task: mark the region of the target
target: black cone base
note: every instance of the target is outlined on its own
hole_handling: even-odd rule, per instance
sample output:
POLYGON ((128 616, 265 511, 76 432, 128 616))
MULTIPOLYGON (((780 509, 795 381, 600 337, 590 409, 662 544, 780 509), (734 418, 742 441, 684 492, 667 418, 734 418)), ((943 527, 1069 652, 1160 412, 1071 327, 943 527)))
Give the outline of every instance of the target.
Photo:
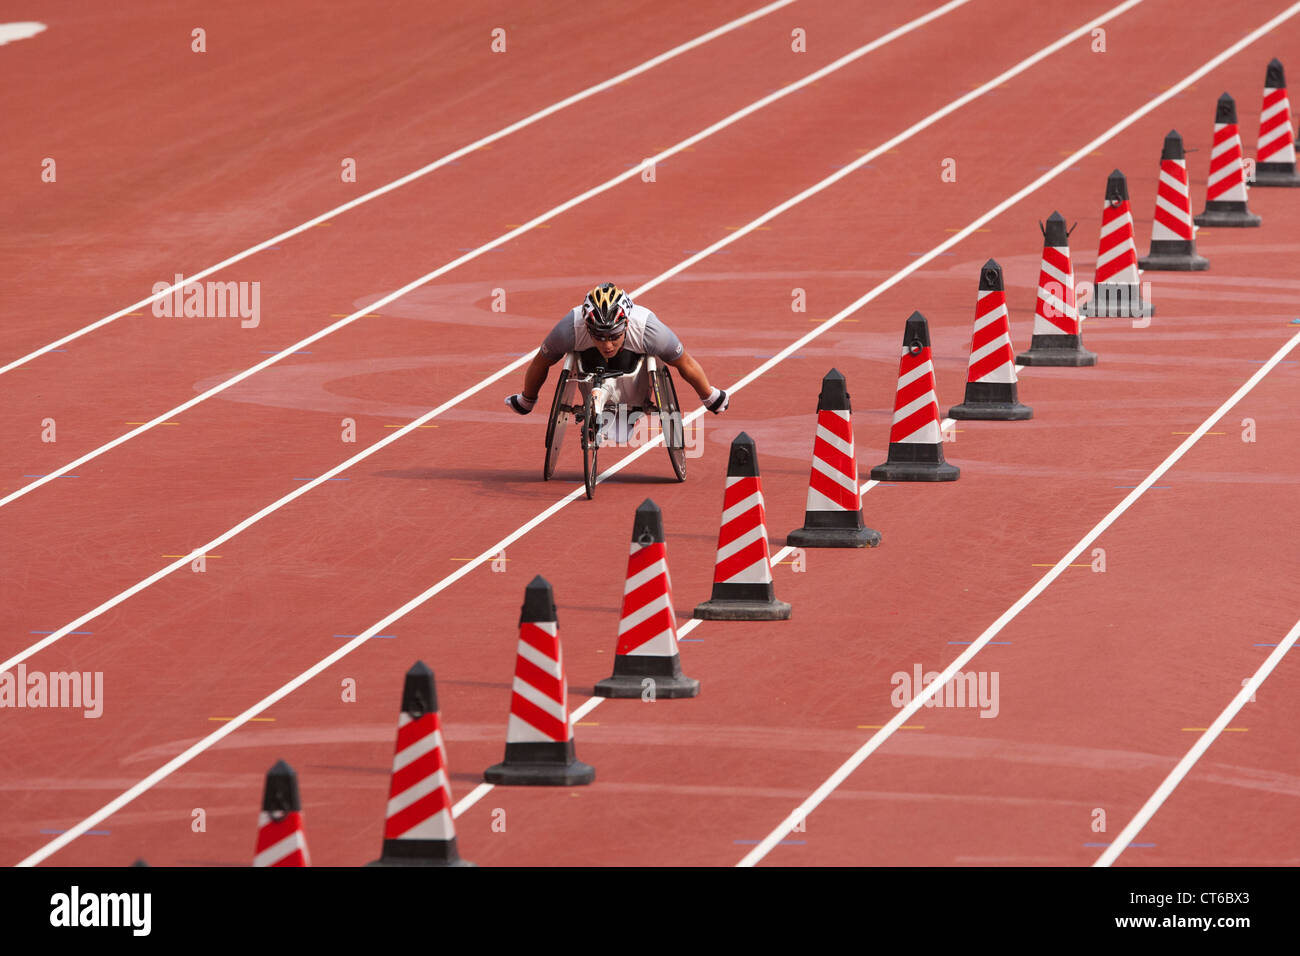
POLYGON ((1194 216, 1195 225, 1207 227, 1259 227, 1263 221, 1259 215, 1251 213, 1242 203, 1235 201, 1209 201, 1204 213, 1194 216))
POLYGON ((1097 354, 1082 348, 1080 335, 1061 335, 1032 335, 1030 349, 1016 356, 1017 364, 1024 366, 1074 367, 1096 366, 1098 359, 1097 354))
POLYGON ((484 773, 485 782, 498 785, 570 786, 591 784, 595 777, 595 769, 575 759, 573 740, 563 743, 506 743, 505 761, 488 768, 484 773))
POLYGON ((766 601, 738 599, 734 600, 722 599, 713 599, 695 607, 693 617, 704 620, 745 621, 788 620, 791 615, 791 605, 774 599, 766 601))
POLYGON ((710 600, 697 606, 693 614, 695 618, 707 620, 788 620, 791 613, 791 605, 775 599, 773 583, 715 583, 710 600))
MULTIPOLYGON (((863 526, 834 528, 830 527, 809 527, 807 522, 804 527, 791 531, 786 540, 786 546, 804 548, 858 548, 875 547, 879 545, 882 537, 880 532, 863 526)), ((813 519, 806 517, 806 522, 813 519)))
POLYGON ((1093 298, 1080 307, 1080 315, 1085 317, 1130 318, 1149 317, 1155 314, 1154 306, 1149 302, 1142 300, 1138 288, 1125 285, 1112 285, 1102 284, 1094 289, 1093 298))
POLYGON ((594 688, 595 696, 608 698, 623 699, 642 698, 646 689, 644 681, 653 681, 653 698, 678 699, 692 698, 698 696, 700 688, 700 681, 685 676, 673 677, 640 677, 615 675, 598 682, 594 688))
POLYGON ((1296 170, 1294 164, 1288 163, 1262 163, 1257 165, 1254 179, 1250 185, 1255 186, 1280 187, 1300 187, 1300 174, 1296 170))
POLYGON ((949 409, 947 417, 958 420, 981 420, 1016 421, 1033 419, 1033 408, 1019 403, 987 403, 983 402, 973 403, 967 402, 949 409))
POLYGON ((1195 241, 1159 239, 1152 239, 1149 256, 1139 258, 1139 268, 1146 270, 1163 271, 1203 271, 1209 268, 1209 261, 1196 253, 1195 241))
POLYGON ((967 382, 963 403, 950 409, 947 417, 960 420, 1027 420, 1033 417, 1033 409, 1018 402, 1018 385, 1013 382, 977 382, 967 382))
POLYGON ((700 685, 698 680, 686 676, 682 673, 679 655, 664 657, 640 655, 615 655, 614 675, 597 683, 594 688, 595 696, 620 699, 641 698, 645 695, 647 680, 653 681, 653 698, 679 699, 696 697, 699 693, 700 685))
POLYGON ((886 462, 873 468, 870 473, 870 478, 879 481, 919 481, 936 482, 958 480, 960 469, 944 461, 942 444, 910 443, 895 443, 891 441, 886 462))
POLYGON ((1152 254, 1138 259, 1140 269, 1151 271, 1204 271, 1209 269, 1210 264, 1207 259, 1194 253, 1186 254, 1152 254))
POLYGON ((405 839, 385 840, 381 859, 365 864, 369 867, 473 867, 477 865, 459 858, 456 838, 448 840, 405 839))
POLYGON ((956 466, 943 462, 936 463, 914 462, 887 462, 871 469, 870 478, 879 481, 918 481, 937 482, 958 480, 960 469, 956 466))

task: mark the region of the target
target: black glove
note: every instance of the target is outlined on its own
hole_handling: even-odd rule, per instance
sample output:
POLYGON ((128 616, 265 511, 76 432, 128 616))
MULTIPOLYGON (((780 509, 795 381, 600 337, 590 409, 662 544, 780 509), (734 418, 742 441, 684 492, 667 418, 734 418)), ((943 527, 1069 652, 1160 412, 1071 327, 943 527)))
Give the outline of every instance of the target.
POLYGON ((505 399, 505 403, 516 412, 521 415, 527 415, 532 411, 536 403, 535 399, 531 400, 527 398, 521 393, 517 393, 505 399))
POLYGON ((714 414, 718 414, 727 409, 729 402, 727 391, 714 388, 711 392, 709 397, 702 401, 705 407, 714 414))

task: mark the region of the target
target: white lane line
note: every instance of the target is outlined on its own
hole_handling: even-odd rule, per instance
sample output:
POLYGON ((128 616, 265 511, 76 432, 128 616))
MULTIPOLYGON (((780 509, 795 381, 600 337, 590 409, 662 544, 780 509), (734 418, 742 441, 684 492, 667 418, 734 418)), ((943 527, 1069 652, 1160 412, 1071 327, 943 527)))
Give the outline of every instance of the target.
POLYGON ((1300 621, 1297 622, 1282 641, 1207 730, 1203 732, 1189 752, 1184 756, 1137 813, 1093 865, 1097 867, 1109 867, 1137 836, 1195 764, 1250 699, 1300 636, 1300 621))
MULTIPOLYGON (((67 634, 189 563, 193 556, 210 552, 254 524, 356 464, 364 460, 527 363, 537 354, 535 348, 496 372, 348 459, 267 506, 219 536, 195 549, 195 554, 178 559, 146 578, 0 664, 0 671, 7 670, 63 638, 67 634)), ((0 500, 0 506, 69 470, 76 468, 101 452, 125 441, 142 431, 171 419, 180 411, 252 374, 306 344, 329 333, 330 329, 326 329, 264 362, 186 403, 155 418, 144 426, 126 434, 103 448, 83 457, 0 500)), ((839 60, 766 97, 757 103, 765 103, 794 91, 864 55, 879 46, 971 0, 954 1, 910 22, 852 52, 839 60)), ((632 291, 632 296, 638 296, 677 274, 684 266, 752 231, 773 216, 775 212, 769 212, 705 250, 632 291)), ((661 155, 682 149, 738 118, 743 111, 676 145, 661 155)), ((378 303, 374 303, 330 328, 335 328, 362 315, 399 296, 405 290, 400 290, 378 303)), ((558 212, 553 210, 519 229, 527 228, 558 212)), ((800 202, 820 190, 815 187, 800 194, 800 202)), ((837 176, 823 181, 822 188, 843 177, 837 176)), ((590 195, 610 185, 613 181, 584 195, 590 195)), ((411 289, 425 280, 419 280, 405 289, 411 289)), ((1142 0, 1127 0, 1126 7, 1142 0)), ((991 89, 998 81, 993 81, 984 88, 991 89)), ((791 203, 783 203, 780 209, 790 208, 791 203)), ((901 142, 896 136, 890 143, 901 142)), ((913 133, 920 130, 920 126, 912 128, 913 133)), ((472 253, 457 261, 467 260, 472 253)), ((818 329, 829 328, 826 323, 818 329)), ((962 100, 969 101, 969 93, 962 100)))
MULTIPOLYGON (((1133 490, 1095 526, 1037 582, 943 670, 937 679, 897 713, 752 850, 736 865, 746 867, 753 866, 764 858, 779 841, 814 810, 896 731, 903 725, 1012 620, 1066 570, 1070 564, 1103 533, 1183 456, 1208 431, 1247 394, 1300 343, 1298 331, 1256 372, 1133 490)), ((1130 839, 1122 836, 1116 842, 1124 844, 1130 839)))
MULTIPOLYGON (((338 660, 402 615, 419 606, 473 569, 488 561, 502 549, 579 497, 583 493, 580 485, 519 529, 462 566, 459 570, 413 599, 392 615, 368 629, 319 663, 248 709, 218 730, 173 759, 91 815, 33 853, 18 865, 36 865, 132 801, 209 747, 338 660)), ((819 334, 833 327, 872 298, 918 268, 914 262, 852 305, 824 322, 733 385, 730 390, 734 393, 745 387, 819 334)), ((603 472, 597 479, 602 481, 626 467, 658 445, 663 438, 659 435, 603 472)), ((1109 17, 1123 12, 1143 0, 1129 0, 1100 17, 1067 35, 1070 40, 1081 36, 1109 17)), ((483 796, 485 783, 456 805, 467 808, 483 796)), ((917 262, 928 261, 953 242, 949 239, 943 246, 937 247, 917 262)), ((79 620, 55 632, 51 637, 60 637, 79 626, 79 620)), ((688 424, 704 413, 702 407, 683 417, 683 424, 688 424)), ((1007 73, 977 89, 986 92, 999 84, 1007 73)), ((400 435, 430 417, 432 413, 406 426, 392 437, 400 435)), ((1056 167, 1054 176, 1069 167, 1067 162, 1056 167)), ((969 235, 975 228, 974 224, 956 235, 969 235)), ((517 366, 530 359, 532 352, 515 362, 517 366)), ((194 553, 206 553, 212 545, 205 545, 194 553)), ((12 664, 0 664, 0 671, 7 669, 12 664)), ((327 473, 314 481, 320 481, 332 473, 327 473)), ((1043 57, 1036 55, 1031 60, 1035 62, 1043 57)), ((1059 47, 1059 40, 1048 49, 1059 47)), ((1038 185, 1048 180, 1041 176, 1038 185)), ((23 652, 23 656, 14 660, 24 659, 28 652, 23 652)), ((498 375, 504 374, 510 369, 503 369, 498 375)), ((963 100, 969 103, 969 93, 963 100)), ((897 136, 892 142, 902 142, 897 136)), ((990 214, 977 222, 986 221, 990 214)), ((919 124, 913 130, 924 128, 919 124)))
POLYGON ((632 78, 647 72, 683 54, 791 4, 797 0, 778 0, 673 48, 607 80, 592 86, 531 114, 395 180, 336 207, 300 225, 272 237, 186 278, 185 282, 134 303, 7 364, 0 367, 0 376, 48 352, 172 294, 186 283, 197 281, 363 204, 402 187, 485 146, 503 139, 516 132, 632 78))
MULTIPOLYGON (((2 507, 136 437, 161 425, 193 407, 392 302, 577 206, 641 174, 643 167, 637 166, 551 209, 307 337, 90 452, 1 498, 2 507)), ((739 122, 750 115, 840 69, 884 45, 972 1, 968 0, 950 0, 950 2, 887 33, 820 69, 758 100, 650 158, 648 162, 657 163, 739 122)), ((686 260, 632 294, 649 289, 729 243, 752 231, 758 225, 837 181, 870 157, 864 157, 841 172, 779 207, 756 224, 752 223, 686 260)), ((1144 0, 1128 0, 1127 7, 1144 0)), ((490 377, 495 381, 501 371, 490 377)), ((461 394, 472 394, 476 388, 461 394)))

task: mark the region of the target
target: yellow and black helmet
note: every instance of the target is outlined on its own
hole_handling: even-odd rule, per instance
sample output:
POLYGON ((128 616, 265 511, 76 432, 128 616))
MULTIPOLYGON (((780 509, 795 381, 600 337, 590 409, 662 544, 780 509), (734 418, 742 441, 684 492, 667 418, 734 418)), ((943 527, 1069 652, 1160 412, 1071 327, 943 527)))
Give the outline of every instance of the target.
POLYGON ((625 331, 632 304, 630 298, 625 291, 612 283, 607 282, 597 286, 588 293, 582 306, 583 316, 587 327, 593 336, 602 339, 613 339, 625 331))

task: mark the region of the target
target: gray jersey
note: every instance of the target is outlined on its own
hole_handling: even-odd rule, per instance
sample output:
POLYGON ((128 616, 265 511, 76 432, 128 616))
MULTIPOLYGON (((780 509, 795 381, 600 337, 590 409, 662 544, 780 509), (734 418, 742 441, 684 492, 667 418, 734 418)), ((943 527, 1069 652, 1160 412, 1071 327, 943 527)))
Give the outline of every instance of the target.
MULTIPOLYGON (((651 311, 643 306, 633 305, 628 320, 623 349, 632 353, 652 355, 665 362, 674 362, 682 356, 684 349, 678 337, 651 311)), ((598 344, 587 330, 581 307, 576 307, 557 324, 546 337, 540 347, 540 355, 554 362, 573 351, 581 352, 598 344)))

